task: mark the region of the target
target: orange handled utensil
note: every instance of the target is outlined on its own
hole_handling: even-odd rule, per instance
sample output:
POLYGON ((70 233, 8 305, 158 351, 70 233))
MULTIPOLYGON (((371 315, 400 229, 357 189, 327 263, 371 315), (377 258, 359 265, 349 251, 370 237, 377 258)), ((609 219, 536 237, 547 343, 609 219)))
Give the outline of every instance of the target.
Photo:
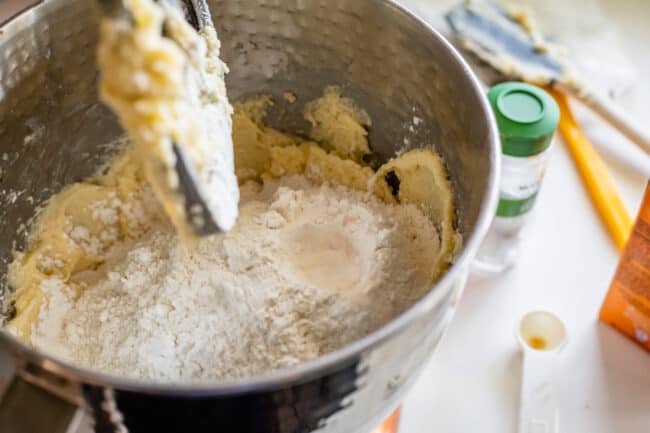
POLYGON ((384 423, 371 433, 397 433, 399 429, 399 425, 401 414, 401 407, 399 407, 383 422, 384 423))
POLYGON ((595 206, 619 249, 624 249, 632 229, 633 221, 623 202, 606 165, 589 140, 577 122, 569 104, 567 95, 552 89, 545 89, 553 96, 558 104, 561 113, 559 129, 563 136, 595 206))

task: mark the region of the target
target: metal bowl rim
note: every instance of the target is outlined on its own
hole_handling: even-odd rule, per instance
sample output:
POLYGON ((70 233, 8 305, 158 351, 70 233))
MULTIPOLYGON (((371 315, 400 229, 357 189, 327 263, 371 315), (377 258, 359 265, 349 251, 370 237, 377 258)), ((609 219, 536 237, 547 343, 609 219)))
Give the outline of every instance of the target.
MULTIPOLYGON (((464 240, 463 249, 451 267, 421 299, 400 315, 370 334, 333 352, 304 363, 245 378, 220 382, 190 383, 159 383, 113 375, 75 366, 29 347, 3 329, 0 329, 0 343, 7 343, 15 355, 21 357, 53 374, 62 376, 74 381, 102 386, 108 385, 121 390, 154 394, 194 397, 209 396, 230 396, 275 389, 294 383, 303 383, 311 378, 320 377, 328 371, 335 371, 339 365, 352 362, 360 357, 362 353, 371 349, 398 334, 414 321, 429 311, 428 304, 434 303, 442 294, 438 288, 453 286, 454 282, 469 270, 470 262, 487 232, 498 203, 498 180, 500 171, 499 138, 494 117, 479 80, 463 58, 447 39, 429 24, 396 0, 376 0, 384 3, 420 26, 445 48, 452 62, 456 62, 473 88, 488 126, 489 134, 486 139, 490 146, 491 171, 486 183, 487 188, 474 229, 468 238, 464 240)), ((0 24, 0 31, 11 25, 21 26, 21 20, 27 20, 48 2, 41 0, 16 13, 0 24)))

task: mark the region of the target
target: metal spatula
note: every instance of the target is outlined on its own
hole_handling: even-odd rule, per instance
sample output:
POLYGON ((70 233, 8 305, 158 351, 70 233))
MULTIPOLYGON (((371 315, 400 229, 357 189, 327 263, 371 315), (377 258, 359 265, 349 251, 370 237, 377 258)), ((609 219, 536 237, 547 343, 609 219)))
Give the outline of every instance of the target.
POLYGON ((561 92, 566 93, 576 98, 592 109, 633 142, 650 154, 650 135, 609 98, 599 94, 573 71, 568 63, 535 28, 525 15, 517 17, 496 4, 486 1, 469 0, 447 13, 446 18, 452 30, 465 49, 474 54, 508 79, 524 81, 543 86, 550 86, 561 92))
MULTIPOLYGON (((230 229, 231 222, 219 221, 218 207, 226 204, 221 201, 209 198, 210 193, 214 195, 215 189, 211 183, 218 182, 219 174, 216 169, 210 167, 211 157, 206 158, 203 170, 208 170, 208 175, 202 178, 189 155, 181 144, 173 143, 173 150, 176 160, 174 170, 178 178, 178 193, 183 197, 186 221, 196 236, 206 236, 230 229)), ((182 10, 187 21, 199 32, 207 27, 214 27, 209 9, 205 0, 164 0, 169 4, 182 10)), ((132 15, 122 0, 97 0, 104 14, 111 17, 132 21, 132 15)), ((227 110, 218 109, 210 111, 217 116, 223 116, 224 119, 214 119, 214 124, 225 126, 218 131, 221 139, 232 147, 232 136, 230 115, 227 110)))

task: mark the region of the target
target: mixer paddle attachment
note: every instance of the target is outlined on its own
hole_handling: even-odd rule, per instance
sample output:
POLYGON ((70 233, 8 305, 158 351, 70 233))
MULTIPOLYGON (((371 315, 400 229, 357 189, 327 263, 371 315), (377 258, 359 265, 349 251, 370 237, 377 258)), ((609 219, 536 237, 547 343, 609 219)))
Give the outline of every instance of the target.
MULTIPOLYGON (((232 227, 236 218, 237 202, 230 204, 228 194, 223 191, 232 191, 232 181, 226 179, 228 174, 224 172, 223 156, 220 163, 217 152, 205 152, 205 157, 199 161, 191 157, 191 152, 184 143, 173 142, 172 147, 175 163, 171 166, 166 166, 161 169, 174 172, 173 176, 177 181, 174 186, 174 193, 181 197, 185 221, 194 235, 201 237, 228 230, 232 227)), ((218 143, 221 148, 232 150, 232 123, 230 106, 226 101, 213 95, 206 96, 203 91, 199 97, 201 101, 199 121, 206 137, 218 143)), ((188 23, 198 32, 206 35, 206 30, 215 29, 206 0, 160 0, 156 2, 180 10, 188 23)), ((125 0, 97 0, 103 16, 115 20, 123 20, 126 26, 134 26, 134 14, 125 0)), ((187 41, 175 37, 174 32, 168 30, 166 20, 163 26, 162 37, 169 38, 185 49, 187 41)), ((215 77, 223 82, 224 72, 218 72, 215 77)), ((205 85, 205 76, 200 85, 205 85)))

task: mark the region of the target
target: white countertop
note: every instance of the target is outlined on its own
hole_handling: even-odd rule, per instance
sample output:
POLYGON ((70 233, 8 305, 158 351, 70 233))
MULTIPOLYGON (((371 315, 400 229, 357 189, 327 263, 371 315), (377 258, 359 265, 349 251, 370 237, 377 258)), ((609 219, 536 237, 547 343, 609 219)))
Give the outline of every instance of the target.
MULTIPOLYGON (((516 432, 521 365, 514 333, 515 322, 527 311, 540 308, 554 311, 566 321, 570 342, 562 354, 564 380, 560 413, 561 432, 574 433, 650 433, 650 355, 613 330, 597 321, 598 312, 617 266, 618 252, 592 204, 563 143, 558 141, 553 150, 546 177, 537 205, 535 218, 524 241, 520 264, 511 272, 493 279, 471 278, 447 334, 405 402, 401 428, 401 433, 438 432, 507 433, 516 432)), ((625 54, 638 75, 648 77, 650 62, 647 45, 650 38, 650 2, 625 0, 611 1, 576 1, 587 8, 599 3, 624 43, 625 54), (645 35, 645 41, 634 39, 645 35)), ((606 158, 618 186, 631 213, 635 216, 650 172, 644 176, 626 168, 610 158, 606 158)), ((650 115, 650 108, 647 104, 650 88, 647 78, 627 91, 620 102, 642 120, 650 115)), ((458 1, 404 0, 405 4, 438 27, 440 12, 458 1)), ((583 117, 586 131, 594 141, 603 144, 604 133, 596 120, 583 117)), ((628 146, 621 137, 607 135, 607 145, 628 146)), ((565 10, 569 2, 548 1, 565 10)))
MULTIPOLYGON (((438 432, 507 433, 516 431, 519 386, 520 362, 513 332, 515 321, 528 310, 544 308, 557 312, 567 323, 570 341, 563 354, 565 379, 561 411, 561 431, 573 433, 647 433, 650 429, 650 355, 611 329, 597 322, 597 314, 616 267, 618 253, 592 205, 563 144, 559 141, 553 150, 546 179, 537 204, 536 217, 530 227, 519 266, 509 273, 492 280, 472 278, 463 296, 457 313, 446 336, 405 402, 400 433, 438 432)), ((601 15, 611 22, 611 30, 625 42, 620 51, 630 62, 638 77, 647 77, 627 90, 620 102, 642 119, 650 116, 650 83, 646 82, 650 71, 649 39, 650 3, 645 0, 545 0, 530 0, 550 18, 543 26, 558 26, 560 16, 567 22, 581 16, 572 30, 580 32, 584 43, 590 30, 579 9, 602 8, 601 15)), ((607 159, 630 211, 635 214, 650 171, 643 176, 611 159, 607 159)), ((441 26, 440 13, 461 0, 402 0, 406 5, 437 26, 441 26)), ((605 135, 597 121, 583 118, 589 134, 604 149, 613 146, 631 146, 616 136, 605 135)), ((25 0, 0 0, 0 16, 6 17, 29 1, 25 0)), ((610 67, 618 60, 599 53, 597 60, 610 67)), ((568 30, 563 36, 571 38, 568 30)))

